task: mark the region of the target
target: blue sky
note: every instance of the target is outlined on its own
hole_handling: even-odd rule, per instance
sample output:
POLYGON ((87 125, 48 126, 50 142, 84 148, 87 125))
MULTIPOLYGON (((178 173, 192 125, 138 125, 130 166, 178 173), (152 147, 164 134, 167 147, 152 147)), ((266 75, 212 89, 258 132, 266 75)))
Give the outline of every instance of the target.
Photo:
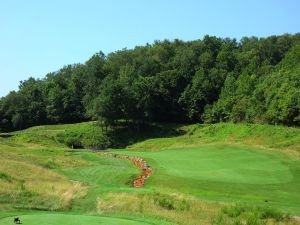
POLYGON ((67 64, 80 63, 84 62, 95 53, 102 50, 105 54, 125 47, 130 48, 157 40, 178 38, 184 40, 191 40, 200 39, 206 34, 222 37, 230 37, 239 39, 244 36, 255 36, 262 37, 279 34, 300 32, 300 1, 295 0, 198 0, 83 0, 0 0, 0 96, 6 95, 9 91, 18 89, 19 80, 24 80, 31 76, 38 78, 42 78, 49 72, 55 71, 67 64))

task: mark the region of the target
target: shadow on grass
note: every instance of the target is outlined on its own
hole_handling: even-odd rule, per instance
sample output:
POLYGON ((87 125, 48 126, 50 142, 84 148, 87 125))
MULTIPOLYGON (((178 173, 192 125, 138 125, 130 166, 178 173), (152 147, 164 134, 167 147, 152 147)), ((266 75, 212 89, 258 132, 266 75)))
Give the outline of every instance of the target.
POLYGON ((9 138, 15 136, 13 134, 1 133, 0 132, 0 137, 3 138, 9 138))
POLYGON ((173 137, 180 136, 186 133, 183 129, 181 129, 182 125, 178 124, 154 123, 150 123, 144 124, 137 126, 130 124, 120 123, 116 125, 106 133, 107 137, 108 137, 111 144, 112 145, 108 147, 119 148, 123 148, 136 143, 143 141, 147 139, 156 138, 169 138, 173 137))

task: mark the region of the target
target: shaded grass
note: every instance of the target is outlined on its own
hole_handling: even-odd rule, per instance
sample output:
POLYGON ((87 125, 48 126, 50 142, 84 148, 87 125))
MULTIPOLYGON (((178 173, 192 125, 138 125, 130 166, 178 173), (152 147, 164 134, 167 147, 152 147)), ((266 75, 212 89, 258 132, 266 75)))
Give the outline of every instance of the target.
POLYGON ((208 124, 204 125, 200 124, 188 125, 187 126, 176 124, 160 124, 156 123, 146 124, 139 130, 130 126, 123 126, 122 122, 113 129, 109 129, 107 133, 103 131, 97 122, 85 122, 85 123, 58 125, 53 125, 33 127, 23 131, 13 132, 16 143, 25 143, 40 144, 48 146, 57 146, 61 147, 66 145, 95 146, 105 145, 119 148, 124 147, 129 147, 130 149, 157 150, 172 148, 198 146, 203 144, 219 142, 249 144, 268 148, 287 149, 295 150, 300 152, 300 129, 298 128, 279 126, 255 124, 240 124, 228 123, 208 124))
POLYGON ((247 145, 263 147, 288 150, 288 149, 300 152, 300 129, 290 127, 254 124, 217 123, 219 124, 213 124, 205 125, 197 124, 176 128, 184 131, 180 136, 169 138, 161 138, 149 139, 145 141, 137 143, 128 147, 133 150, 143 150, 158 151, 163 149, 198 146, 209 143, 226 143, 230 144, 234 143, 247 144, 247 145))
POLYGON ((49 147, 54 146, 58 146, 60 147, 65 146, 79 148, 86 146, 105 146, 117 148, 122 148, 150 138, 165 137, 172 137, 181 135, 185 132, 181 129, 179 129, 180 125, 176 124, 166 124, 150 123, 144 124, 138 129, 130 124, 126 124, 121 122, 106 130, 97 122, 86 122, 74 124, 56 125, 48 125, 32 127, 22 131, 13 132, 13 138, 16 142, 21 144, 28 143, 40 144, 49 147))

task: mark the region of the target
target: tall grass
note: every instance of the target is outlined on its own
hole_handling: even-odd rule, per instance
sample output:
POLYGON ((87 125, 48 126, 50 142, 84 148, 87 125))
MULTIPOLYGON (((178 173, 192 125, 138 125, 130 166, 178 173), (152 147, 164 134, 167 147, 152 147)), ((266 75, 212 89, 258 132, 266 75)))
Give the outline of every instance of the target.
POLYGON ((296 221, 291 220, 289 214, 284 213, 277 209, 269 207, 263 207, 249 206, 238 204, 230 206, 225 206, 220 214, 213 220, 213 224, 216 225, 239 224, 244 225, 257 225, 278 224, 294 224, 296 221))
POLYGON ((249 145, 256 145, 262 147, 280 149, 288 149, 300 152, 300 128, 255 124, 245 124, 223 123, 216 124, 198 124, 183 126, 176 128, 182 131, 180 135, 170 138, 161 138, 149 139, 128 147, 131 149, 156 150, 171 148, 187 147, 198 146, 203 144, 220 142, 223 143, 237 143, 249 145))

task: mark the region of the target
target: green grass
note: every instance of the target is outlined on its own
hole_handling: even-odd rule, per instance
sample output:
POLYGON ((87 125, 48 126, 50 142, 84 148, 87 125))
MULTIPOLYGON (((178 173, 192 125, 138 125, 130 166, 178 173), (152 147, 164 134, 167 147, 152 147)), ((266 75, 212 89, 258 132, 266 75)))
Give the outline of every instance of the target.
POLYGON ((147 139, 146 141, 139 142, 128 147, 133 150, 144 150, 153 151, 172 148, 185 147, 198 146, 203 144, 212 143, 242 144, 266 148, 289 150, 293 151, 299 155, 300 151, 300 129, 291 127, 277 126, 253 124, 217 123, 219 124, 204 125, 198 124, 186 126, 182 126, 177 129, 182 131, 182 135, 180 135, 169 138, 162 137, 162 138, 147 139))
MULTIPOLYGON (((110 225, 142 225, 153 224, 153 223, 136 219, 115 218, 111 217, 88 216, 78 215, 56 214, 40 214, 35 215, 23 215, 19 216, 21 220, 22 224, 39 225, 50 225, 48 224, 55 225, 85 225, 83 224, 92 225, 97 225, 101 224, 110 225)), ((14 224, 14 217, 9 217, 0 219, 0 225, 5 225, 14 224)))
POLYGON ((134 175, 139 173, 139 170, 131 165, 129 161, 118 159, 110 159, 97 157, 94 153, 88 152, 79 152, 81 151, 75 153, 75 155, 79 156, 83 159, 93 164, 90 165, 79 167, 75 169, 73 168, 63 168, 58 170, 59 173, 65 175, 70 179, 78 181, 88 186, 89 186, 88 192, 84 198, 80 199, 74 200, 73 205, 73 211, 84 212, 90 213, 91 212, 96 212, 97 208, 97 197, 111 191, 130 190, 132 189, 131 184, 131 177, 134 175))
POLYGON ((221 213, 214 219, 213 224, 217 225, 218 224, 247 224, 266 225, 268 220, 271 221, 276 224, 287 223, 290 219, 290 218, 289 214, 282 213, 282 212, 276 209, 268 207, 251 207, 243 205, 237 204, 235 205, 227 206, 223 208, 221 213))
POLYGON ((293 176, 288 166, 283 164, 283 163, 277 155, 272 153, 255 151, 254 149, 241 147, 221 145, 217 145, 211 146, 209 145, 198 148, 193 148, 175 149, 152 153, 144 152, 134 153, 127 151, 122 152, 122 154, 131 155, 137 155, 150 160, 150 161, 154 160, 155 165, 158 165, 158 170, 163 172, 169 176, 183 178, 192 179, 196 181, 202 180, 216 182, 232 183, 251 184, 277 184, 291 182, 293 178, 293 176))
POLYGON ((57 224, 74 224, 78 222, 89 225, 94 223, 113 224, 146 224, 182 224, 186 225, 199 224, 298 224, 287 217, 286 213, 293 215, 300 215, 300 174, 299 151, 300 135, 299 128, 290 128, 279 126, 222 123, 213 125, 194 125, 184 126, 173 124, 151 124, 142 132, 120 126, 104 135, 101 128, 94 121, 78 124, 39 126, 10 134, 0 136, 0 224, 10 224, 13 215, 23 215, 24 221, 27 217, 30 224, 49 224, 43 218, 47 217, 57 224), (108 150, 113 153, 139 156, 145 159, 154 168, 155 172, 141 189, 131 188, 132 180, 141 172, 128 161, 112 158, 104 158, 95 152, 84 150, 71 150, 66 146, 76 141, 82 145, 100 145, 108 140, 114 142, 117 148, 123 146, 127 148, 108 150))
POLYGON ((74 140, 75 143, 75 139, 79 144, 92 145, 97 145, 101 141, 102 133, 102 129, 98 126, 96 122, 86 122, 86 123, 55 125, 38 126, 26 129, 26 130, 14 132, 13 134, 15 134, 14 138, 17 143, 31 143, 42 144, 48 146, 56 146, 65 147, 65 145, 71 145, 74 140))
POLYGON ((224 145, 205 145, 200 147, 176 149, 170 149, 162 151, 149 152, 145 151, 134 152, 130 151, 115 151, 115 153, 130 155, 137 155, 147 160, 155 169, 155 175, 148 180, 146 187, 151 188, 158 188, 166 192, 179 192, 188 194, 192 194, 202 199, 206 199, 222 201, 239 201, 259 205, 264 204, 284 209, 300 215, 300 198, 299 194, 300 186, 300 166, 299 161, 281 152, 275 151, 268 151, 251 147, 224 145))

